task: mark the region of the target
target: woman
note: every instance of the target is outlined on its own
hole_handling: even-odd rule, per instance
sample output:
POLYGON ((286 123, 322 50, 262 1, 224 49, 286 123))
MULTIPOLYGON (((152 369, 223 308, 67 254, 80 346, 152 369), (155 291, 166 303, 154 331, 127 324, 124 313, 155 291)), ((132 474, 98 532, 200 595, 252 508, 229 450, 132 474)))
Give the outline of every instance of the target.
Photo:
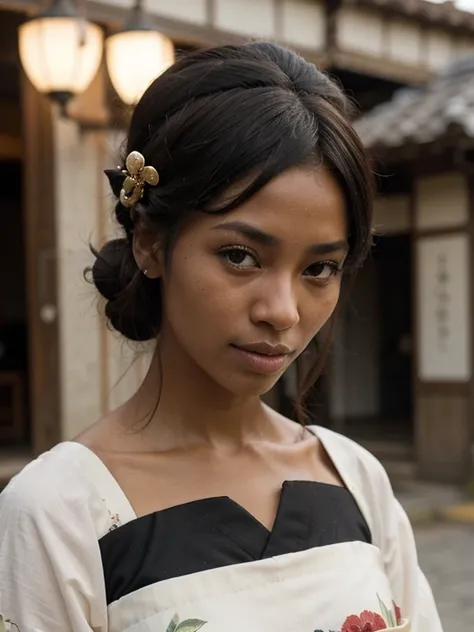
POLYGON ((261 400, 337 310, 342 278, 358 268, 368 253, 371 240, 371 179, 362 145, 348 121, 349 111, 342 93, 326 76, 297 55, 274 44, 256 43, 190 54, 154 82, 135 109, 121 168, 107 173, 117 199, 116 216, 125 236, 104 245, 92 269, 93 282, 107 301, 106 314, 112 326, 130 340, 156 340, 156 351, 143 385, 131 399, 72 442, 64 442, 32 463, 6 489, 0 503, 0 612, 23 632, 146 632, 218 632, 369 631, 381 629, 418 632, 442 630, 430 590, 418 566, 412 531, 380 464, 362 448, 326 429, 296 424, 264 405, 261 400))

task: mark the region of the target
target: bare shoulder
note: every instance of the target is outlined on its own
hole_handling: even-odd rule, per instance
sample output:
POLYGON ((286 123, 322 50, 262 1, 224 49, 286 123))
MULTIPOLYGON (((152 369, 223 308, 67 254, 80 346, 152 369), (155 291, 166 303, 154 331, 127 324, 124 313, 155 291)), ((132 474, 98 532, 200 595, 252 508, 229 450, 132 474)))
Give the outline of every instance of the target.
POLYGON ((315 480, 339 486, 344 486, 344 482, 338 470, 320 438, 316 432, 312 431, 312 427, 302 425, 284 416, 277 411, 271 410, 270 413, 274 419, 281 427, 286 445, 291 444, 298 450, 302 459, 311 464, 311 468, 315 480))
POLYGON ((124 413, 122 408, 118 408, 105 415, 87 428, 75 438, 75 440, 99 456, 123 452, 125 446, 132 446, 134 437, 137 435, 133 428, 128 427, 124 422, 124 413))
POLYGON ((116 416, 115 417, 115 411, 106 415, 98 420, 75 437, 75 441, 81 444, 95 452, 103 446, 108 445, 110 437, 115 435, 114 429, 115 425, 114 421, 116 416))
POLYGON ((277 429, 277 434, 281 442, 290 444, 292 443, 305 441, 314 445, 318 444, 318 439, 314 434, 307 432, 304 426, 280 413, 266 404, 263 404, 266 414, 277 429))
POLYGON ((127 424, 127 416, 120 407, 106 415, 84 431, 76 438, 77 442, 84 446, 95 455, 123 490, 128 490, 128 485, 131 477, 134 478, 138 472, 142 471, 147 461, 143 457, 144 449, 148 448, 138 425, 134 426, 129 422, 127 424))

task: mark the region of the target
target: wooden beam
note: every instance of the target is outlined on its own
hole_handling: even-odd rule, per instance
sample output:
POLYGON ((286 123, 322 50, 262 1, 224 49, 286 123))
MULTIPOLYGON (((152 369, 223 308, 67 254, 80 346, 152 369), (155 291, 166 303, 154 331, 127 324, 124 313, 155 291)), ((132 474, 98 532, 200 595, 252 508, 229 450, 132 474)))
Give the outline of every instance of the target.
POLYGON ((370 75, 402 83, 425 83, 434 77, 434 72, 421 65, 411 66, 383 58, 366 55, 352 51, 348 52, 337 50, 332 57, 333 64, 337 68, 357 72, 363 75, 370 75))

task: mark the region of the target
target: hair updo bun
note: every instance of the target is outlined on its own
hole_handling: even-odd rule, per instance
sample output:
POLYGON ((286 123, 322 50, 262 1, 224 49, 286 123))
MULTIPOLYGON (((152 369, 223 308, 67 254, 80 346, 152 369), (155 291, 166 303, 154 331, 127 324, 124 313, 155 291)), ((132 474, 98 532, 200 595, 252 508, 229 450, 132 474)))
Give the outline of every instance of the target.
POLYGON ((159 280, 146 278, 138 268, 134 258, 129 240, 122 238, 108 241, 99 252, 94 251, 96 258, 91 270, 93 282, 100 293, 107 301, 105 313, 112 327, 130 340, 139 341, 149 340, 157 336, 159 329, 161 314, 159 280))
POLYGON ((110 302, 114 301, 123 289, 121 280, 130 248, 128 246, 126 239, 122 238, 109 241, 96 256, 96 260, 92 268, 92 278, 95 285, 102 296, 110 302))
POLYGON ((149 230, 164 248, 164 263, 168 263, 174 241, 184 221, 197 212, 228 212, 250 198, 273 178, 291 167, 307 164, 325 165, 338 180, 346 198, 349 230, 348 266, 357 267, 367 255, 371 242, 371 216, 372 180, 365 152, 359 139, 348 120, 350 106, 342 91, 322 72, 292 51, 273 43, 258 42, 239 46, 225 46, 186 55, 164 73, 150 86, 134 110, 122 161, 133 151, 142 153, 146 165, 153 166, 159 173, 159 185, 146 185, 142 199, 132 210, 122 205, 119 198, 124 176, 120 169, 106 173, 117 200, 115 215, 124 232, 123 238, 108 242, 99 253, 92 270, 92 280, 107 301, 106 315, 114 328, 131 340, 147 340, 158 336, 162 320, 161 281, 148 279, 138 268, 133 256, 133 233, 137 230, 149 230), (230 201, 228 193, 234 183, 248 183, 242 186, 230 201))

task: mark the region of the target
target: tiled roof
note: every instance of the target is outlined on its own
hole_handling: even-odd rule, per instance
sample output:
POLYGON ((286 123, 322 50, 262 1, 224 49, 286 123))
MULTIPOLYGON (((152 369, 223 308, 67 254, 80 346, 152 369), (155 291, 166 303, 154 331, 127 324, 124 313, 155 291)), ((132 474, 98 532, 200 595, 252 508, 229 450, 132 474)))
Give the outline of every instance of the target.
POLYGON ((428 0, 344 0, 344 4, 348 5, 371 6, 375 6, 389 10, 409 16, 417 17, 421 20, 438 24, 441 26, 448 26, 465 30, 474 30, 474 14, 457 9, 454 3, 450 0, 446 0, 442 3, 429 2, 428 0))
POLYGON ((453 65, 424 88, 404 88, 395 93, 392 100, 376 107, 361 118, 356 124, 357 129, 367 147, 387 149, 412 145, 430 144, 448 138, 455 130, 457 139, 461 136, 474 139, 474 56, 453 65))

